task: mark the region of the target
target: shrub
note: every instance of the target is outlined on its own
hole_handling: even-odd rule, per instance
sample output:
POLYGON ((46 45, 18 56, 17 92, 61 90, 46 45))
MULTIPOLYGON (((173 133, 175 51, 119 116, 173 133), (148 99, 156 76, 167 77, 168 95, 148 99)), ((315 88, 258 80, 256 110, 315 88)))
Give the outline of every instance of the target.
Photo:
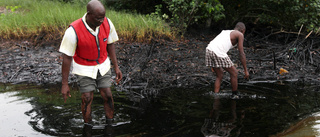
POLYGON ((244 0, 240 1, 228 0, 221 0, 221 3, 224 7, 226 12, 223 13, 226 15, 225 21, 226 26, 234 25, 237 21, 241 20, 245 22, 250 22, 256 24, 262 24, 275 26, 279 29, 284 29, 291 30, 289 29, 298 30, 302 25, 306 26, 305 31, 309 31, 318 29, 320 24, 319 25, 320 11, 320 1, 316 0, 244 0))
POLYGON ((168 20, 173 28, 178 32, 180 32, 182 35, 190 25, 198 23, 203 23, 208 19, 213 19, 216 21, 220 20, 220 19, 224 18, 224 14, 222 12, 225 10, 218 0, 208 0, 204 1, 194 0, 163 0, 164 4, 156 6, 156 12, 153 13, 153 15, 157 15, 168 20), (165 7, 169 13, 169 15, 163 12, 163 7, 165 7))

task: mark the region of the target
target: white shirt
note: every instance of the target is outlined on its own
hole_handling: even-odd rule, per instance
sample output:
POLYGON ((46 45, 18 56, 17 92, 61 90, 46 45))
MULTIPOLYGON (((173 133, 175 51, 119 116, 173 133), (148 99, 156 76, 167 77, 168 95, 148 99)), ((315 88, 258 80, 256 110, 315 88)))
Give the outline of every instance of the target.
POLYGON ((231 32, 235 30, 224 30, 218 35, 208 44, 207 49, 208 49, 214 52, 218 57, 223 57, 221 58, 228 57, 227 53, 233 46, 231 42, 230 35, 231 32))
MULTIPOLYGON (((92 66, 81 65, 77 63, 73 60, 72 63, 72 73, 78 75, 92 77, 90 78, 96 79, 98 71, 99 71, 102 76, 106 74, 110 69, 110 61, 109 56, 103 63, 92 66)), ((77 39, 76 34, 73 28, 69 27, 65 32, 64 36, 61 43, 59 50, 59 52, 66 54, 68 56, 74 56, 76 50, 77 44, 77 39)), ((112 22, 108 18, 110 29, 110 31, 107 43, 110 44, 115 42, 119 40, 119 39, 114 26, 112 22)), ((82 18, 83 21, 87 29, 95 36, 97 36, 99 31, 99 26, 94 30, 90 28, 86 22, 86 13, 82 18)))

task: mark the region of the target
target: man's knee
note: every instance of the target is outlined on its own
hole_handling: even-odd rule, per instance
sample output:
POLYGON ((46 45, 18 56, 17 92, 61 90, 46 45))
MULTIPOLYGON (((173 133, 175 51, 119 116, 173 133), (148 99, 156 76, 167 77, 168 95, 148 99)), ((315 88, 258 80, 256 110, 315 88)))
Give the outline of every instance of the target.
POLYGON ((223 73, 218 74, 217 72, 216 74, 216 78, 218 79, 222 79, 223 77, 223 73))
POLYGON ((237 78, 238 74, 238 72, 239 71, 235 70, 234 74, 237 78))
POLYGON ((82 93, 82 96, 81 96, 83 103, 84 103, 88 104, 92 102, 92 94, 90 93, 82 93))
POLYGON ((230 77, 235 78, 239 77, 238 76, 238 72, 239 71, 235 70, 230 73, 230 77))
POLYGON ((218 79, 222 79, 223 77, 223 70, 219 68, 213 68, 214 72, 215 72, 216 76, 218 79))
POLYGON ((238 76, 238 72, 236 68, 234 67, 230 67, 232 68, 224 68, 230 75, 231 78, 237 78, 238 76))
POLYGON ((112 97, 112 93, 110 88, 103 88, 99 89, 99 90, 102 96, 108 98, 112 97))

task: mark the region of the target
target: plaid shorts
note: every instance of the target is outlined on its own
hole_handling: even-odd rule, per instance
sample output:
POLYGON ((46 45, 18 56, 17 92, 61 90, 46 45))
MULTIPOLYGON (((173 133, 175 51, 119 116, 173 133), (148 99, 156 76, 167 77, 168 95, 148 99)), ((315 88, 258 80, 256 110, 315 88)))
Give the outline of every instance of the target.
POLYGON ((220 67, 225 68, 229 68, 233 66, 234 65, 230 58, 228 57, 223 58, 219 57, 212 51, 208 49, 206 49, 206 54, 205 58, 206 66, 209 66, 218 68, 220 67))

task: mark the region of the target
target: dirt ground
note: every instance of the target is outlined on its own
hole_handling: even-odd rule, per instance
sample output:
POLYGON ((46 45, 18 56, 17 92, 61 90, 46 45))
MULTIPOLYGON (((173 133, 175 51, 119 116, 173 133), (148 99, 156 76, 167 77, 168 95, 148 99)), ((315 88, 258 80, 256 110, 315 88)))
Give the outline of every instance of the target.
MULTIPOLYGON (((158 39, 154 39, 147 43, 132 43, 120 41, 116 43, 116 50, 120 68, 123 74, 123 81, 115 87, 119 90, 159 90, 169 88, 194 88, 212 86, 214 81, 215 77, 209 68, 205 66, 205 49, 207 45, 214 37, 214 35, 197 35, 197 37, 191 36, 180 41, 174 41, 158 39)), ((267 37, 255 35, 251 33, 246 36, 245 47, 245 51, 247 58, 247 65, 250 75, 250 81, 269 81, 274 80, 287 81, 299 81, 312 84, 319 84, 320 78, 320 70, 319 66, 320 60, 320 39, 316 37, 310 37, 306 39, 286 34, 267 37), (282 75, 278 74, 281 68, 285 69, 289 72, 282 75)), ((0 82, 5 83, 11 83, 60 84, 61 78, 61 55, 58 51, 60 41, 56 41, 42 45, 36 45, 26 40, 8 41, 2 40, 0 43, 0 78, 0 82)), ((243 80, 243 69, 238 57, 238 53, 237 49, 231 49, 229 54, 239 71, 239 83, 245 83, 249 81, 243 80)), ((225 72, 223 85, 229 85, 229 75, 225 72)), ((77 79, 71 74, 69 82, 74 83, 77 79)))

